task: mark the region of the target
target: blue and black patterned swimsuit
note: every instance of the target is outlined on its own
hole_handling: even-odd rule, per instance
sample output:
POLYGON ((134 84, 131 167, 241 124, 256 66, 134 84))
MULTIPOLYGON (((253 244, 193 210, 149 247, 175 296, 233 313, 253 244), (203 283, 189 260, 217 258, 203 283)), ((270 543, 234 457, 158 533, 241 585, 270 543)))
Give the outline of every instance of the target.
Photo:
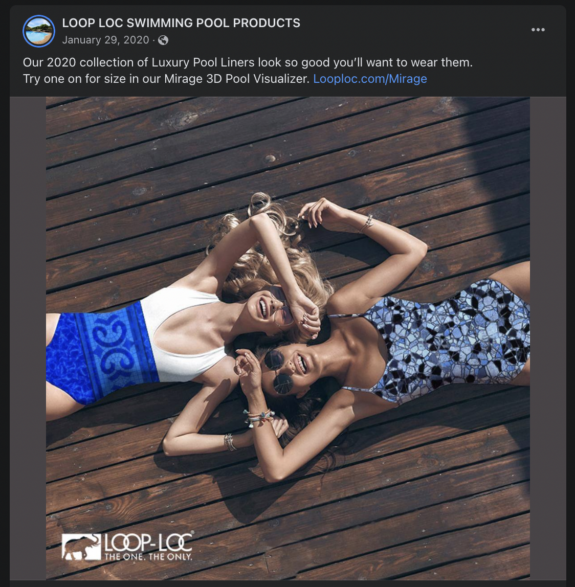
POLYGON ((500 282, 490 279, 482 279, 448 299, 438 303, 419 303, 388 296, 381 299, 364 314, 336 314, 329 317, 365 317, 382 333, 387 347, 388 357, 385 371, 379 382, 370 389, 345 386, 347 390, 371 392, 393 403, 401 404, 426 394, 443 385, 453 383, 481 383, 502 384, 511 382, 520 372, 530 356, 530 306, 500 282))

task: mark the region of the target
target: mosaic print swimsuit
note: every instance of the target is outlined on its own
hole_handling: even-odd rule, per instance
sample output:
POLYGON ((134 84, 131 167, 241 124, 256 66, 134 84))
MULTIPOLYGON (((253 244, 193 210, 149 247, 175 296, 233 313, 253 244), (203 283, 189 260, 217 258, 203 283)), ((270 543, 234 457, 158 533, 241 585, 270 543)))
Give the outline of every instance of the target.
POLYGON ((530 356, 530 306, 500 282, 490 279, 484 279, 474 283, 452 297, 439 303, 420 303, 387 296, 380 300, 364 314, 336 314, 329 317, 365 317, 381 332, 387 346, 388 358, 385 371, 379 382, 370 389, 345 386, 349 390, 371 392, 393 403, 401 404, 426 394, 443 385, 453 383, 485 383, 498 384, 509 383, 518 375, 530 356))

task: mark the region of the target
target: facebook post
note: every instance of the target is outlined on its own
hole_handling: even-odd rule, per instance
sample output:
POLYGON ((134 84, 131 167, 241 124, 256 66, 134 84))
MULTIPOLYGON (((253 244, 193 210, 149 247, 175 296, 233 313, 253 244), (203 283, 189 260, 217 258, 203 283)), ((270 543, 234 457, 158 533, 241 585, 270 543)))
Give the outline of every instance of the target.
POLYGON ((9 60, 10 130, 10 512, 11 580, 183 580, 198 581, 335 580, 566 580, 566 502, 566 9, 560 5, 89 5, 12 5, 9 60), (535 364, 531 371, 531 306, 535 364), (42 319, 46 326, 45 350, 41 348, 42 319))

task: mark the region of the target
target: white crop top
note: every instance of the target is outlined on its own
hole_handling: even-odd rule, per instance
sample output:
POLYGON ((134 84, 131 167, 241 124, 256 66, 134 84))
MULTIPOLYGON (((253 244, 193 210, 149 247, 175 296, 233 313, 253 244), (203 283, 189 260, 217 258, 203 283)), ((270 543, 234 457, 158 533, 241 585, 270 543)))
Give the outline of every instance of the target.
POLYGON ((180 287, 171 287, 162 289, 141 300, 141 305, 160 382, 182 382, 189 381, 194 379, 209 369, 227 355, 223 346, 201 354, 193 355, 185 355, 168 352, 156 346, 153 341, 154 334, 163 322, 173 315, 187 308, 214 303, 220 301, 216 295, 180 287))

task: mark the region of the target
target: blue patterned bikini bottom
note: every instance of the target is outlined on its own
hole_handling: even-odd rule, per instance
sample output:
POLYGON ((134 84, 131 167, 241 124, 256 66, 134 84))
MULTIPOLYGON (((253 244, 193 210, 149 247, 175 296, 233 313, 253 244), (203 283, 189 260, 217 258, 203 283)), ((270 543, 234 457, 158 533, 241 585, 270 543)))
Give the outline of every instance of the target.
POLYGON ((65 391, 76 401, 84 405, 90 404, 121 388, 142 383, 155 382, 159 380, 150 342, 140 302, 114 312, 104 313, 61 313, 52 341, 46 348, 46 381, 65 391))
POLYGON ((371 392, 391 402, 400 404, 423 395, 447 383, 482 383, 501 384, 511 382, 521 371, 530 356, 530 306, 500 282, 490 279, 484 279, 474 283, 449 299, 436 303, 420 303, 388 296, 381 299, 364 314, 337 314, 329 317, 364 317, 380 331, 386 343, 388 358, 384 374, 374 388, 368 389, 347 386, 346 389, 371 392))

